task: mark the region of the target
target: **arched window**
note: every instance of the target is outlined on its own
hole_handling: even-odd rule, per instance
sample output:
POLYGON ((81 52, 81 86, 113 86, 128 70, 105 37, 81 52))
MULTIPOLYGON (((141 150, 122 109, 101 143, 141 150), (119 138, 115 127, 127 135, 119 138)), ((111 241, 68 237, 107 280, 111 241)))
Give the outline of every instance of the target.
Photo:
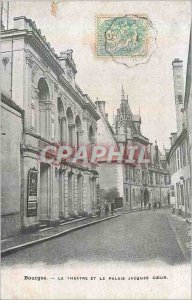
POLYGON ((94 143, 94 132, 92 126, 90 126, 89 129, 89 139, 90 143, 94 143))
POLYGON ((74 137, 74 120, 72 111, 70 107, 68 107, 66 113, 68 128, 68 141, 69 145, 72 145, 73 147, 74 137))
POLYGON ((82 129, 81 126, 81 121, 79 116, 76 116, 75 122, 76 132, 76 145, 77 149, 78 149, 81 142, 80 140, 81 130, 82 129))
POLYGON ((41 78, 38 83, 38 87, 39 93, 38 92, 39 104, 39 132, 41 136, 45 138, 49 138, 49 132, 50 128, 49 121, 48 109, 47 105, 50 99, 49 90, 48 86, 45 80, 46 79, 41 78))
POLYGON ((93 149, 95 141, 94 132, 92 126, 89 127, 88 139, 89 137, 90 149, 90 154, 92 154, 93 149))
POLYGON ((61 143, 65 141, 66 135, 66 121, 64 115, 64 109, 63 104, 60 98, 59 97, 57 102, 58 118, 58 142, 61 143))

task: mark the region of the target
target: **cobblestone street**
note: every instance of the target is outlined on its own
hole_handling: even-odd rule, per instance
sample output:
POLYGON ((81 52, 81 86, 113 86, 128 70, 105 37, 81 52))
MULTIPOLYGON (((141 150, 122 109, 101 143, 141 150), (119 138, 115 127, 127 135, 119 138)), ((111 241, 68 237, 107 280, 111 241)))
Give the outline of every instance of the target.
POLYGON ((190 259, 190 253, 184 253, 185 245, 189 246, 190 237, 186 222, 179 218, 170 215, 167 209, 160 210, 142 211, 123 215, 120 217, 73 232, 66 236, 55 239, 29 248, 8 256, 2 259, 2 265, 25 264, 41 262, 48 264, 61 264, 71 260, 84 261, 116 261, 137 262, 155 260, 159 260, 172 265, 185 262, 190 259))

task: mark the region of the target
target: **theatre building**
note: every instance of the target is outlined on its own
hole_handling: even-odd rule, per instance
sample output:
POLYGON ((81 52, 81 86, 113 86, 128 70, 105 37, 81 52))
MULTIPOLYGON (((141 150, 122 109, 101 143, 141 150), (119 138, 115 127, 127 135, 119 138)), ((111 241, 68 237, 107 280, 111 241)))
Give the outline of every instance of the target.
MULTIPOLYGON (((59 148, 62 144, 68 144, 77 149, 82 145, 87 145, 91 150, 96 141, 97 121, 99 117, 95 105, 87 94, 83 93, 76 83, 75 76, 77 72, 73 57, 73 50, 62 51, 58 56, 32 20, 22 17, 15 17, 14 22, 14 29, 2 30, 1 37, 1 67, 2 89, 11 102, 5 105, 11 104, 17 115, 16 121, 12 125, 11 134, 3 136, 3 143, 9 144, 9 140, 17 137, 16 146, 18 167, 13 169, 19 191, 15 196, 20 200, 13 201, 14 197, 10 196, 12 185, 5 184, 4 198, 2 200, 5 224, 7 229, 3 228, 4 236, 9 236, 21 230, 29 230, 38 229, 41 224, 52 226, 58 224, 63 218, 76 217, 92 213, 97 201, 97 186, 98 174, 95 164, 88 162, 86 166, 82 164, 56 160, 52 159, 43 161, 41 157, 42 151, 50 146, 59 148), (9 223, 5 221, 10 219, 9 210, 5 207, 14 207, 17 202, 19 218, 12 218, 11 226, 15 231, 8 228, 9 223), (16 136, 17 131, 21 133, 16 136)), ((12 158, 7 155, 4 163, 12 166, 12 158)))

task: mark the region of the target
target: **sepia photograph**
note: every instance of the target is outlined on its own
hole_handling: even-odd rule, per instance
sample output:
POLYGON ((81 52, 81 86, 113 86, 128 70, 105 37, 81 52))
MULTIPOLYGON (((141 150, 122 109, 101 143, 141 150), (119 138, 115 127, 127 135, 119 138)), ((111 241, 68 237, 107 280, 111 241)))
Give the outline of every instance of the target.
POLYGON ((1 98, 1 291, 1 299, 161 299, 191 299, 191 224, 192 180, 192 120, 191 51, 192 4, 190 0, 35 0, 1 1, 1 34, 0 38, 1 60, 0 78, 1 98))

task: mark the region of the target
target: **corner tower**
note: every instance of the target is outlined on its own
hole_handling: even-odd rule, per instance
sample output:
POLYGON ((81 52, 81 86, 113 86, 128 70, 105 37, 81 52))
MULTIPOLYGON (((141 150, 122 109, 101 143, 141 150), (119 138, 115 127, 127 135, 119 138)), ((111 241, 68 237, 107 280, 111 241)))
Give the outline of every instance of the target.
POLYGON ((184 99, 184 89, 183 70, 183 61, 177 58, 172 62, 173 70, 174 88, 175 98, 176 114, 177 130, 178 136, 181 132, 183 127, 182 128, 183 122, 183 117, 184 99))

